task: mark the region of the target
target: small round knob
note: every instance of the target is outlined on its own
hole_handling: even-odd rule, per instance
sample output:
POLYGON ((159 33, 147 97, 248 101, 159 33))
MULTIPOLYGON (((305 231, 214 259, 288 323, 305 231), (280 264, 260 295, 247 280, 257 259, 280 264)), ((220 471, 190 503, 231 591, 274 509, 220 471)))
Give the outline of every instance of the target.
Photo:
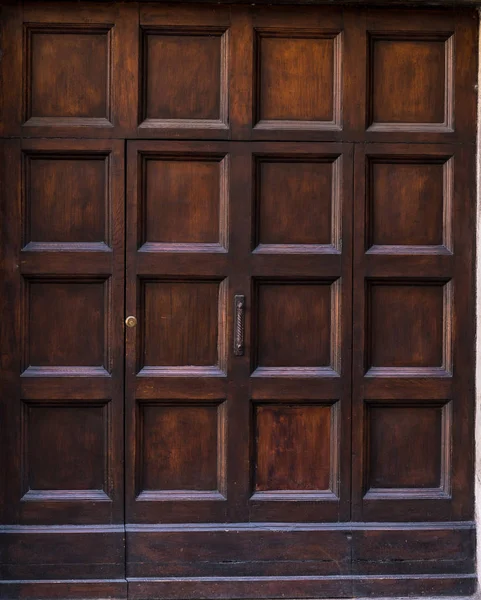
POLYGON ((137 320, 135 316, 128 316, 125 321, 126 325, 131 328, 136 326, 137 322, 137 320))

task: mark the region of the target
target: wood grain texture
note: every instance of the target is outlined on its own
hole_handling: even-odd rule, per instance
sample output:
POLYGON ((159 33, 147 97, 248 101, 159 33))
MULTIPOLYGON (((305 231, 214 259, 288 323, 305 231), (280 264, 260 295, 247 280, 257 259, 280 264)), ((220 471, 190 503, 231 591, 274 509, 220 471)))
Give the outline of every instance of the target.
MULTIPOLYGON (((45 527, 65 524, 98 526, 123 522, 123 306, 124 272, 123 170, 122 141, 37 139, 10 143, 8 149, 12 163, 9 170, 10 194, 8 212, 15 211, 16 235, 21 234, 11 248, 16 260, 4 273, 15 297, 16 315, 11 322, 17 335, 4 343, 13 358, 7 372, 14 383, 9 396, 9 419, 15 424, 8 447, 17 451, 9 476, 8 501, 2 504, 2 523, 45 527), (63 207, 72 218, 64 228, 58 213, 63 207)), ((123 553, 123 540, 117 537, 118 551, 123 553)))
POLYGON ((108 156, 46 156, 26 155, 26 178, 25 185, 27 193, 25 200, 25 244, 32 242, 55 243, 83 243, 108 242, 108 200, 109 196, 108 177, 108 156), (89 187, 84 185, 85 180, 89 182, 89 187))
POLYGON ((186 119, 221 120, 221 100, 222 86, 226 85, 223 79, 223 49, 222 32, 209 30, 202 32, 187 32, 175 35, 175 31, 146 32, 144 43, 145 63, 143 76, 144 86, 144 119, 186 119))
MULTIPOLYGON (((405 282, 401 284, 374 281, 369 284, 367 333, 370 340, 366 351, 368 363, 367 368, 389 367, 396 368, 410 367, 420 369, 428 367, 436 368, 449 367, 445 365, 446 345, 450 348, 451 340, 445 338, 444 331, 449 328, 446 321, 452 318, 450 312, 445 313, 445 304, 444 297, 447 292, 443 287, 450 284, 421 285, 417 282, 405 282)), ((450 311, 450 305, 446 309, 450 311)))
POLYGON ((0 98, 0 346, 0 424, 0 463, 0 596, 6 598, 164 598, 341 597, 472 593, 475 585, 473 504, 474 340, 474 205, 477 14, 469 10, 371 8, 359 2, 326 6, 253 3, 66 2, 5 3, 1 10, 0 98), (235 296, 245 297, 244 353, 234 355, 235 296), (128 314, 137 318, 136 327, 122 327, 128 314))
POLYGON ((105 449, 108 445, 108 411, 105 404, 85 403, 78 404, 57 402, 53 404, 30 403, 25 408, 25 437, 24 492, 23 501, 31 501, 35 498, 47 499, 48 495, 53 500, 68 496, 68 492, 74 492, 71 496, 76 497, 78 491, 84 491, 84 496, 89 494, 108 500, 108 488, 106 467, 108 458, 105 454, 105 449))
POLYGON ((260 34, 257 41, 258 63, 258 103, 259 119, 265 121, 279 120, 298 121, 334 121, 335 92, 336 67, 335 44, 333 38, 298 37, 292 32, 276 35, 260 34))
POLYGON ((28 28, 27 33, 29 37, 27 50, 29 63, 29 71, 28 75, 30 86, 27 102, 27 118, 66 118, 109 119, 110 113, 110 103, 109 99, 111 82, 109 76, 110 28, 95 29, 66 27, 59 32, 47 27, 43 29, 28 28))
POLYGON ((198 281, 190 281, 181 282, 164 282, 146 281, 143 288, 144 299, 140 308, 143 314, 143 349, 142 366, 217 366, 221 360, 218 347, 218 338, 224 334, 219 326, 220 298, 220 282, 198 281))
POLYGON ((109 370, 107 345, 110 341, 104 337, 107 324, 106 303, 107 289, 104 281, 58 280, 31 280, 26 282, 27 292, 25 311, 26 322, 25 327, 25 370, 29 367, 74 367, 99 366, 109 370))
POLYGON ((334 162, 329 161, 308 163, 300 161, 296 162, 276 161, 265 158, 257 163, 257 243, 263 245, 286 244, 299 246, 326 245, 338 246, 338 232, 339 218, 337 169, 334 162))
POLYGON ((452 41, 437 38, 429 39, 394 36, 391 40, 388 36, 379 38, 373 37, 371 43, 371 67, 372 123, 402 123, 441 124, 450 127, 452 119, 451 111, 452 101, 452 41))
POLYGON ((144 230, 142 243, 172 243, 219 244, 226 243, 226 210, 225 185, 226 165, 221 157, 196 157, 194 161, 187 157, 176 160, 166 157, 152 157, 144 163, 145 174, 144 211, 144 230))
POLYGON ((367 408, 367 422, 369 441, 366 470, 366 494, 370 497, 388 495, 398 489, 405 495, 421 496, 424 494, 438 496, 447 495, 450 491, 450 462, 451 449, 450 412, 447 407, 438 405, 424 406, 406 403, 397 405, 370 404, 367 408))
POLYGON ((354 322, 354 390, 353 419, 360 424, 353 429, 353 445, 360 454, 353 464, 353 514, 355 518, 407 520, 448 519, 454 514, 468 518, 471 513, 465 501, 472 493, 471 484, 467 485, 465 470, 472 468, 471 448, 460 450, 465 459, 463 465, 458 457, 461 431, 465 431, 457 411, 472 410, 471 400, 456 393, 461 383, 459 370, 469 333, 459 331, 460 306, 465 301, 465 286, 471 286, 470 263, 473 238, 468 221, 471 213, 461 199, 460 188, 466 189, 466 151, 450 146, 422 145, 377 145, 356 148, 355 256, 354 287, 361 292, 355 295, 354 322), (374 232, 372 228, 372 197, 378 195, 376 206, 386 205, 391 189, 386 183, 386 174, 394 171, 401 165, 408 165, 394 195, 412 190, 411 208, 418 205, 416 189, 423 177, 431 172, 432 185, 425 201, 433 191, 442 200, 444 215, 433 220, 434 203, 429 203, 429 211, 417 212, 420 225, 425 222, 424 233, 437 222, 437 230, 428 246, 415 244, 429 241, 416 238, 412 228, 405 245, 370 245, 369 237, 385 231, 395 231, 400 222, 389 228, 391 212, 378 212, 374 232))
POLYGON ((256 435, 255 476, 255 492, 266 492, 299 491, 299 493, 313 491, 330 491, 332 480, 337 478, 337 473, 331 473, 331 463, 333 450, 337 454, 335 446, 336 428, 331 425, 333 408, 326 406, 285 406, 259 405, 255 410, 256 435))
POLYGON ((417 162, 384 162, 373 160, 369 165, 369 178, 370 202, 367 228, 368 232, 367 246, 444 246, 451 250, 452 195, 452 165, 449 160, 424 164, 417 162))
POLYGON ((331 298, 333 294, 330 283, 305 284, 300 282, 278 283, 260 283, 258 290, 257 327, 257 364, 261 367, 331 367, 331 352, 332 336, 336 339, 337 332, 331 330, 331 319, 336 307, 331 298))

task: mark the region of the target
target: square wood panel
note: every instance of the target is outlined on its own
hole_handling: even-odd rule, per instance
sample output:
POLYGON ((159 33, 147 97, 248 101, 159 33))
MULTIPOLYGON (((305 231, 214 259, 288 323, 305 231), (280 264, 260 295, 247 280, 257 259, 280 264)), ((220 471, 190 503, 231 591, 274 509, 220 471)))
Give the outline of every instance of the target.
POLYGON ((224 29, 212 28, 188 30, 184 28, 163 30, 147 29, 143 35, 143 89, 141 121, 185 121, 185 125, 189 127, 189 121, 200 120, 219 124, 227 122, 227 35, 224 29))
POLYGON ((449 404, 428 404, 410 402, 388 404, 368 403, 366 407, 366 457, 365 486, 367 498, 375 498, 396 496, 400 498, 413 497, 439 497, 449 493, 450 480, 451 442, 451 408, 449 404))
POLYGON ((193 403, 146 403, 142 402, 138 407, 138 446, 137 485, 140 498, 172 499, 174 495, 180 498, 186 493, 196 497, 215 497, 225 492, 225 439, 224 408, 222 404, 197 401, 193 403))
POLYGON ((294 499, 294 494, 320 492, 335 494, 337 487, 338 440, 337 409, 336 405, 294 404, 255 404, 254 408, 255 436, 254 481, 254 498, 285 495, 294 499))
POLYGON ((195 156, 164 157, 160 156, 144 158, 141 174, 143 195, 142 200, 143 227, 141 243, 163 245, 181 244, 185 249, 200 250, 206 246, 211 249, 221 249, 227 247, 227 211, 228 207, 227 160, 224 156, 195 156))
POLYGON ((74 280, 52 279, 28 279, 25 284, 25 342, 24 369, 36 369, 44 373, 66 370, 72 375, 75 371, 85 374, 89 374, 110 369, 108 348, 109 322, 108 295, 108 283, 104 280, 79 279, 74 280))
POLYGON ((369 192, 368 205, 367 249, 375 245, 373 249, 382 250, 381 246, 406 246, 405 251, 427 251, 452 250, 452 204, 453 184, 452 159, 406 158, 369 158, 369 173, 367 187, 369 192))
POLYGON ((141 325, 141 357, 143 370, 165 372, 175 370, 185 374, 221 374, 225 368, 225 297, 226 287, 225 282, 197 280, 173 281, 146 280, 142 284, 140 313, 143 317, 141 325))
POLYGON ((452 128, 453 118, 453 38, 448 35, 419 33, 415 34, 372 35, 370 39, 370 70, 368 84, 368 96, 370 103, 369 125, 371 129, 384 130, 394 129, 401 130, 442 130, 452 128))
POLYGON ((26 48, 27 83, 26 88, 26 121, 32 118, 39 119, 63 118, 72 119, 97 119, 110 120, 110 75, 111 35, 109 26, 82 25, 32 26, 27 27, 26 48))
POLYGON ((109 242, 109 214, 109 158, 104 155, 61 154, 55 155, 37 153, 25 155, 24 244, 37 243, 69 244, 109 242))
POLYGON ((407 375, 422 374, 440 375, 451 372, 452 287, 450 282, 395 281, 371 281, 368 286, 367 311, 366 355, 368 374, 380 374, 407 375))
POLYGON ((46 401, 23 404, 24 426, 24 451, 23 455, 24 471, 24 500, 44 500, 105 499, 108 494, 108 467, 106 451, 108 444, 108 406, 104 403, 70 401, 50 403, 46 401))
POLYGON ((329 248, 333 250, 339 248, 341 211, 340 168, 339 159, 321 159, 315 160, 263 158, 256 161, 256 234, 257 252, 286 249, 301 251, 318 251, 329 248))
POLYGON ((258 30, 256 39, 257 67, 256 113, 259 126, 278 121, 291 122, 302 128, 318 127, 325 128, 337 128, 340 122, 341 101, 340 92, 340 74, 341 48, 339 36, 293 31, 276 31, 258 30))
POLYGON ((339 297, 340 281, 297 282, 291 281, 258 281, 256 285, 256 297, 257 305, 255 325, 253 329, 256 346, 257 375, 265 371, 281 374, 308 372, 323 374, 328 374, 339 370, 340 310, 339 297))

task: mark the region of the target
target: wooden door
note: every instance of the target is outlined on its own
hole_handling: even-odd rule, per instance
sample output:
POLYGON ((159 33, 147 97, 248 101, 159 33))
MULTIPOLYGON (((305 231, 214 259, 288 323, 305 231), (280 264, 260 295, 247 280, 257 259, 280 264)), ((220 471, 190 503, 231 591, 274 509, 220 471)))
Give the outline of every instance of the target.
POLYGON ((125 250, 124 212, 125 200, 124 145, 120 132, 128 122, 125 100, 134 97, 135 84, 129 77, 130 53, 137 35, 135 6, 16 3, 2 7, 3 80, 12 82, 2 104, 1 177, 1 302, 4 313, 0 326, 1 346, 1 489, 0 591, 1 597, 36 596, 122 597, 125 593, 124 462, 124 328, 125 250))
MULTIPOLYGON (((212 142, 129 142, 128 154, 127 313, 138 316, 137 327, 127 330, 127 439, 128 455, 126 520, 129 539, 129 576, 216 575, 216 564, 226 560, 224 545, 214 550, 205 542, 210 536, 225 537, 226 523, 253 523, 245 529, 248 537, 260 535, 281 548, 282 563, 274 564, 267 548, 250 546, 250 559, 260 575, 297 574, 299 560, 311 557, 313 550, 289 550, 287 536, 255 522, 333 522, 350 519, 350 403, 352 144, 212 142), (190 534, 193 523, 211 523, 205 533, 190 534), (183 524, 174 535, 170 523, 183 524), (181 553, 186 542, 190 547, 187 556, 181 553), (341 227, 345 237, 341 247, 341 227)), ((172 584, 151 583, 131 584, 141 593, 168 594, 172 584)), ((223 574, 241 575, 244 565, 224 565, 223 574)), ((246 551, 234 544, 227 554, 233 560, 246 551)), ((282 588, 271 581, 270 594, 282 588)))
POLYGON ((472 11, 210 4, 24 2, 2 6, 0 71, 9 88, 0 99, 0 308, 0 453, 0 598, 54 598, 308 598, 471 593, 475 587, 473 502, 474 378, 474 282, 476 15, 472 11))

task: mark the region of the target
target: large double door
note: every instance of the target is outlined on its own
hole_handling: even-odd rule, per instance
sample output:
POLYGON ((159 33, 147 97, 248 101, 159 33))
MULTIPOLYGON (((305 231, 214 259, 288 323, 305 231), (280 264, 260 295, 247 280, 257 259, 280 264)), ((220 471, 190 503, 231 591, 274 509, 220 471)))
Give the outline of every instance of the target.
POLYGON ((126 331, 126 355, 128 447, 135 450, 128 459, 127 512, 133 522, 287 522, 348 520, 350 516, 351 304, 352 144, 307 143, 185 142, 128 142, 127 283, 126 314, 137 316, 137 325, 126 331))
POLYGON ((0 594, 6 598, 296 598, 469 593, 474 587, 473 463, 474 357, 475 20, 472 11, 393 11, 358 8, 66 3, 6 4, 2 18, 2 76, 12 84, 3 98, 0 148, 1 348, 0 594))

